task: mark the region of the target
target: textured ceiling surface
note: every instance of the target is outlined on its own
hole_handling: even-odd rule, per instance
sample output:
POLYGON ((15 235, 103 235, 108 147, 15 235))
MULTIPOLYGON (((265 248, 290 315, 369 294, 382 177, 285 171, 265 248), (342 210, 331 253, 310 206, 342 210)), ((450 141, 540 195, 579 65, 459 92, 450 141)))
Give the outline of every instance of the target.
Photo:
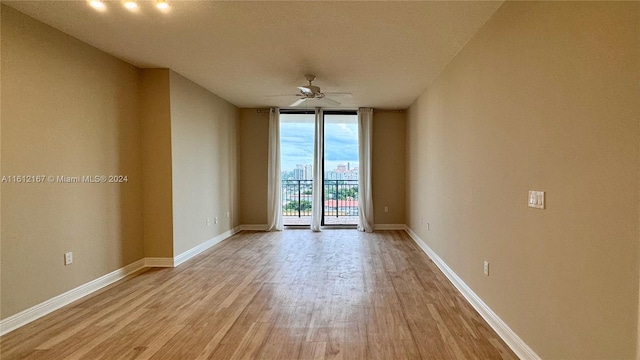
POLYGON ((353 96, 335 97, 343 104, 338 107, 313 100, 303 105, 333 108, 353 108, 361 106, 396 109, 408 107, 455 55, 501 5, 503 1, 390 1, 386 2, 354 1, 168 1, 171 7, 165 12, 155 9, 154 2, 138 0, 139 8, 134 12, 127 10, 120 1, 105 1, 106 11, 96 11, 85 1, 3 1, 3 3, 104 51, 139 67, 155 67, 170 68, 239 107, 287 106, 295 100, 296 86, 306 85, 304 75, 309 73, 318 76, 314 83, 325 92, 349 93, 353 96))

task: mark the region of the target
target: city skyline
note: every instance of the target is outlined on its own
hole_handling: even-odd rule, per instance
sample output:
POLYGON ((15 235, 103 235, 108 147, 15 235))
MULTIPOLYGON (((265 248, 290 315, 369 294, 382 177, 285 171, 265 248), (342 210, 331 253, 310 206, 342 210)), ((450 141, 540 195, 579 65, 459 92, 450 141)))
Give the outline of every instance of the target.
MULTIPOLYGON (((358 164, 349 163, 341 163, 332 169, 324 169, 324 176, 325 180, 358 180, 359 168, 358 164)), ((313 164, 299 164, 292 170, 281 170, 282 179, 287 180, 313 180, 313 164)))
MULTIPOLYGON (((331 171, 338 170, 343 171, 345 171, 339 168, 343 167, 347 170, 355 170, 359 169, 358 163, 348 162, 344 162, 342 163, 336 163, 336 166, 333 167, 328 170, 327 170, 327 166, 325 164, 325 171, 331 171)), ((300 167, 306 168, 307 167, 313 167, 313 164, 308 163, 306 164, 296 164, 294 168, 292 169, 281 169, 281 171, 292 171, 300 167)))

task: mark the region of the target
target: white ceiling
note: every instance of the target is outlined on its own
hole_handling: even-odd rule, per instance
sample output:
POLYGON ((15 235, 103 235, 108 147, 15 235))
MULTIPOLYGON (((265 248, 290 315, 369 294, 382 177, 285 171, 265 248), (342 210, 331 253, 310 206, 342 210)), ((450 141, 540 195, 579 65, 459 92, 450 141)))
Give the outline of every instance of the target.
POLYGON ((165 12, 158 11, 152 1, 138 0, 139 8, 135 13, 125 9, 120 1, 105 1, 108 10, 100 12, 90 7, 86 1, 2 1, 10 6, 104 51, 139 67, 157 67, 170 68, 239 107, 288 106, 296 97, 270 97, 265 95, 296 94, 296 86, 305 85, 304 73, 317 75, 314 85, 320 86, 323 92, 347 92, 353 94, 353 99, 340 98, 345 109, 363 106, 397 109, 408 107, 426 88, 444 67, 501 5, 503 1, 390 1, 386 2, 370 1, 189 1, 167 0, 171 7, 165 12))

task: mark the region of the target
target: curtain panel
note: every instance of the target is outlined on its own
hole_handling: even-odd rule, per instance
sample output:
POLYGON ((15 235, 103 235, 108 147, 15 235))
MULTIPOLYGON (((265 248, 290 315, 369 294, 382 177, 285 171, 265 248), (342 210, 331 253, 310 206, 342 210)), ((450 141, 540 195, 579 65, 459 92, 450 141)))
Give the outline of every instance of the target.
POLYGON ((269 115, 269 138, 268 161, 268 187, 267 200, 268 204, 267 209, 267 231, 279 231, 284 230, 282 213, 281 180, 280 136, 280 129, 279 108, 271 108, 269 115))
POLYGON ((366 232, 373 232, 374 224, 374 217, 372 195, 371 166, 372 153, 373 113, 373 108, 360 108, 358 113, 359 158, 360 164, 359 172, 358 185, 359 189, 358 194, 358 230, 366 232))
POLYGON ((311 230, 316 231, 321 231, 323 208, 323 163, 323 146, 324 134, 323 111, 321 108, 315 108, 315 132, 314 141, 313 186, 312 193, 313 193, 311 225, 311 230))

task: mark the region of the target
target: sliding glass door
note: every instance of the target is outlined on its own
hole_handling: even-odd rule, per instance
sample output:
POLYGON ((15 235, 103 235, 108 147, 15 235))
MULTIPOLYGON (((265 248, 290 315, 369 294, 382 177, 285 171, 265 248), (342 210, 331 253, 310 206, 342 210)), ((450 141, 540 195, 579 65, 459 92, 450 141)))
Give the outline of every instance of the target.
POLYGON ((358 219, 358 172, 359 168, 358 149, 358 121, 356 112, 324 112, 324 119, 324 211, 323 224, 328 225, 357 225, 358 219))
POLYGON ((323 210, 322 225, 356 225, 358 221, 358 171, 359 167, 358 150, 358 129, 356 112, 324 112, 323 122, 324 126, 324 151, 321 155, 323 160, 322 179, 314 179, 314 133, 315 111, 289 112, 282 110, 280 116, 281 158, 282 207, 284 226, 310 226, 313 199, 312 190, 314 181, 320 181, 323 185, 323 210))

